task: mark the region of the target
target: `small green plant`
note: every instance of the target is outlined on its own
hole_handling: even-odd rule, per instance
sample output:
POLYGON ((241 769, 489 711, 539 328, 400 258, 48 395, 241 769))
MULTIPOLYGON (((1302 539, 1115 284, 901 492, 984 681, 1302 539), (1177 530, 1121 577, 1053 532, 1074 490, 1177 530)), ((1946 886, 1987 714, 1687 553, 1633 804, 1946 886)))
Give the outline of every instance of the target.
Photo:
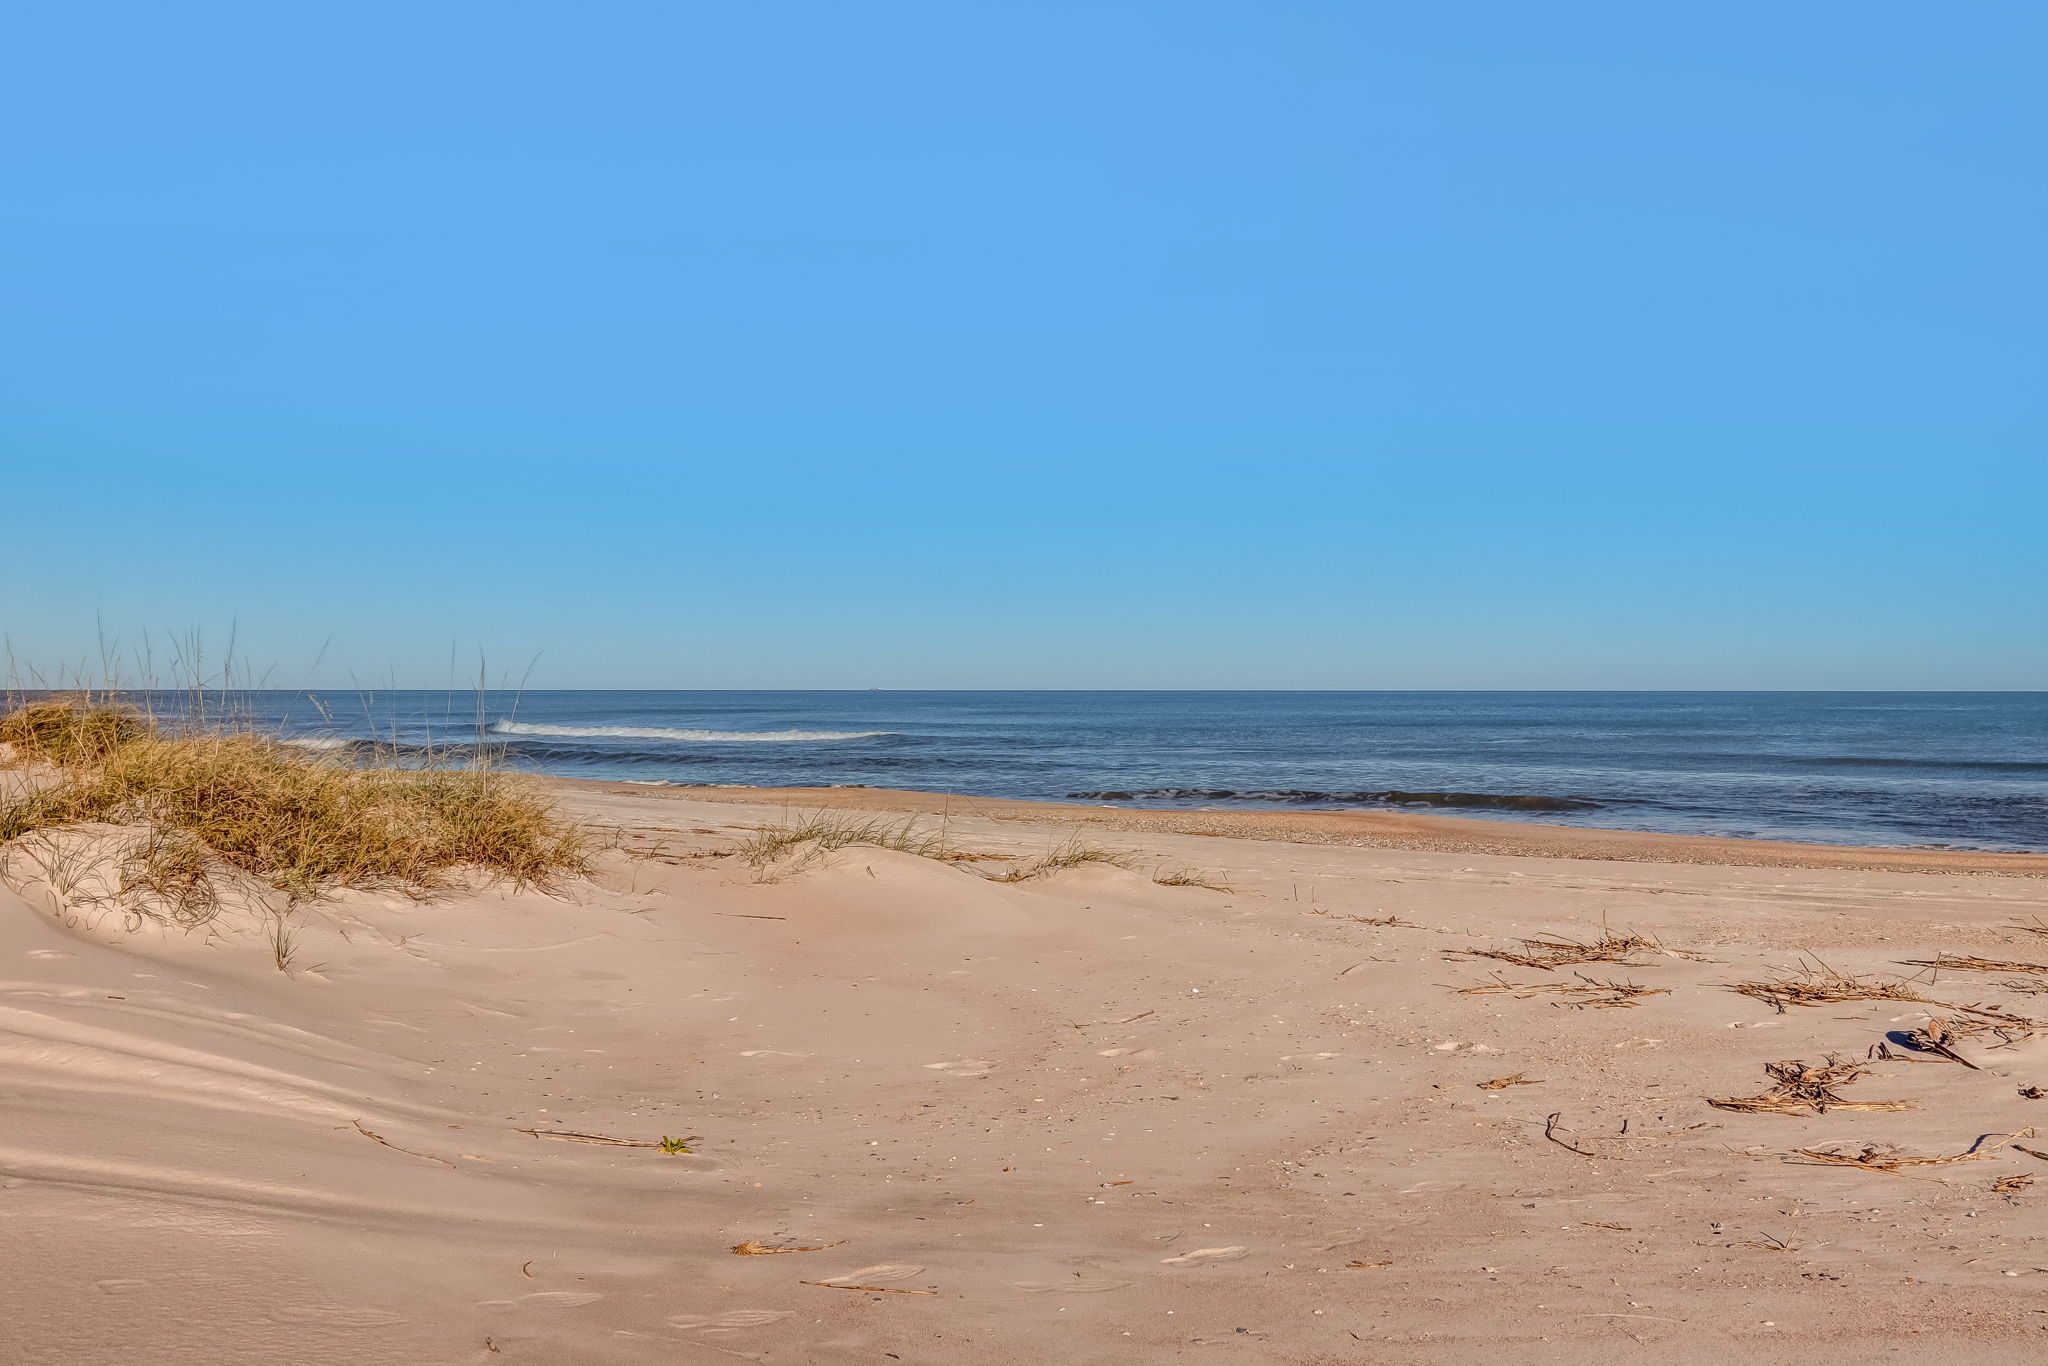
POLYGON ((291 927, 285 915, 279 914, 274 917, 269 932, 269 938, 275 964, 279 971, 289 974, 296 958, 298 949, 296 933, 291 927))
POLYGON ((660 1152, 667 1155, 689 1154, 693 1153, 693 1149, 688 1145, 688 1140, 675 1138, 664 1135, 659 1143, 655 1145, 660 1152))

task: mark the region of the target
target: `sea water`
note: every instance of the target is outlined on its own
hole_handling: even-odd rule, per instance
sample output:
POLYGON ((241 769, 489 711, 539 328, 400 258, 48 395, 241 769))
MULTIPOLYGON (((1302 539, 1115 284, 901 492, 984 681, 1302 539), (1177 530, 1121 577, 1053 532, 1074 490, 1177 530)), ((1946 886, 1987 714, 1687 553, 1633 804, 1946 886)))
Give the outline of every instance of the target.
POLYGON ((510 764, 544 773, 681 784, 897 787, 975 795, 1166 807, 1433 809, 1472 816, 1645 830, 1885 845, 2048 851, 2048 693, 732 691, 335 692, 242 694, 238 707, 306 744, 333 747, 368 742, 469 753, 480 744, 510 764))

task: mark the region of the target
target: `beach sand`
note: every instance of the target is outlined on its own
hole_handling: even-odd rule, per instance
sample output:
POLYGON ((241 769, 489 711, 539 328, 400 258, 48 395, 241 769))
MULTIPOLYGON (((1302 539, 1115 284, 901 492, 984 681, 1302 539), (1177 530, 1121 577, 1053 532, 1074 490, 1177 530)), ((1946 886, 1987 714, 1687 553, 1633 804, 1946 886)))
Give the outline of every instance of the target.
MULTIPOLYGON (((1939 952, 2048 963, 2042 859, 1713 842, 1400 814, 1140 813, 860 792, 757 793, 563 784, 575 815, 621 832, 595 877, 552 896, 485 887, 427 903, 356 891, 301 914, 289 973, 260 933, 165 937, 87 913, 60 919, 44 884, 0 888, 0 1208, 5 1360, 24 1363, 1071 1363, 1464 1363, 2036 1361, 2048 1347, 2048 1161, 1997 1141, 2048 1122, 2048 1038, 1957 1045, 1974 1069, 1896 1040, 1943 1007, 1870 999, 1783 1011, 1728 989, 1817 956, 1840 971, 1895 976, 1939 952), (961 863, 860 846, 766 875, 721 852, 800 805, 887 810, 940 801, 954 849, 1008 857, 961 863), (1716 1110, 1702 1099, 1763 1093, 1769 1062, 1861 1058, 1889 1035, 1897 1058, 1841 1089, 1846 1100, 1913 1100, 1913 1110, 1790 1116, 1716 1110), (1456 952, 1625 930, 1659 941, 1627 962, 1548 971, 1456 952), (1883 1173, 1817 1163, 1796 1150, 1873 1145, 1985 1160, 1883 1173), (1586 978, 1658 989, 1627 1008, 1570 1008, 1558 994, 1459 994, 1480 985, 1587 986, 1586 978), (990 880, 1072 839, 1075 829, 1128 857, 1013 883, 990 880), (560 1137, 687 1138, 688 1154, 560 1137), (1159 884, 1186 869, 1229 889, 1159 884)), ((2048 1019, 2047 976, 1946 971, 1919 978, 1926 997, 2048 1019)))

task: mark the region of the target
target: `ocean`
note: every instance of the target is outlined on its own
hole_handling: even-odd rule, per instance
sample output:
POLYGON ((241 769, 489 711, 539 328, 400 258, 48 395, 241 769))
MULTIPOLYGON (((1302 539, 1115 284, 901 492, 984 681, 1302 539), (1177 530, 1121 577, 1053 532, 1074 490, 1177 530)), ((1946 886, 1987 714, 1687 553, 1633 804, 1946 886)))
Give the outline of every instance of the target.
POLYGON ((338 749, 365 742, 469 751, 479 740, 506 763, 542 773, 682 785, 885 786, 976 795, 1164 807, 1405 808, 1561 824, 1866 845, 2048 851, 2048 693, 736 691, 379 692, 242 694, 241 709, 305 744, 338 749))

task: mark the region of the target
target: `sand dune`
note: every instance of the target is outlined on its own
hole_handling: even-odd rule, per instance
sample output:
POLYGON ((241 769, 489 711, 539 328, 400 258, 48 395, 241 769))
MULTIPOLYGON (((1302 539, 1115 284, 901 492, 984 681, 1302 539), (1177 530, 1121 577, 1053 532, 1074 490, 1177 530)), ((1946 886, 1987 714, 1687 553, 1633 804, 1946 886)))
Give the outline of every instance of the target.
MULTIPOLYGON (((2048 1142, 1996 1140, 2048 1122, 2048 1038, 1959 1043, 1974 1070, 1902 1041, 1941 1006, 1872 999, 1783 1012, 1727 988, 1816 954, 1841 971, 1897 977, 1940 952, 2048 963, 2041 882, 2024 877, 1573 859, 1220 837, 1159 829, 1091 830, 1133 857, 1010 884, 989 879, 1067 837, 1057 825, 974 816, 953 821, 954 844, 1004 859, 962 865, 861 846, 765 875, 718 854, 777 807, 584 788, 579 814, 627 832, 596 878, 556 898, 489 887, 429 904, 354 892, 301 915, 288 972, 262 934, 188 940, 60 921, 46 886, 0 890, 0 1181, 9 1362, 851 1362, 1462 1362, 2036 1360, 2047 1336, 2048 1230, 2048 1142), (1843 1089, 1847 1099, 1916 1101, 1913 1110, 1786 1115, 1715 1110, 1702 1099, 1765 1092, 1767 1062, 1863 1057, 1889 1035, 1895 1057, 1843 1089), (1546 970, 1453 953, 1609 928, 1657 939, 1628 962, 1546 970), (1960 1155, 1979 1143, 1984 1160, 1886 1173, 1818 1165, 1795 1150, 1892 1144, 1908 1155, 1960 1155), (1583 987, 1585 978, 1659 989, 1628 1008, 1575 1008, 1557 991, 1460 994, 1468 986, 1583 987), (688 1154, 543 1135, 564 1131, 644 1143, 687 1138, 688 1154), (1202 869, 1229 892, 1153 881, 1178 868, 1202 869)), ((1918 979, 1926 997, 2048 1019, 2047 976, 1946 971, 1918 979)))

